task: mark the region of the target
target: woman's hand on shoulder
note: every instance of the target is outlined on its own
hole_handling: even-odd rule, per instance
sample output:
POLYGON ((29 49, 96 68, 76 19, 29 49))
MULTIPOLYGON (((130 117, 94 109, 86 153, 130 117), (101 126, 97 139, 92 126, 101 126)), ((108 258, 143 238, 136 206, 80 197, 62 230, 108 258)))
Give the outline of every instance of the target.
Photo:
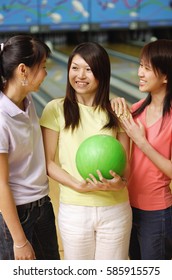
POLYGON ((127 104, 125 99, 124 98, 116 97, 117 98, 112 98, 110 102, 111 102, 111 105, 112 109, 120 120, 122 121, 123 118, 126 117, 128 118, 130 114, 130 110, 128 104, 127 104))

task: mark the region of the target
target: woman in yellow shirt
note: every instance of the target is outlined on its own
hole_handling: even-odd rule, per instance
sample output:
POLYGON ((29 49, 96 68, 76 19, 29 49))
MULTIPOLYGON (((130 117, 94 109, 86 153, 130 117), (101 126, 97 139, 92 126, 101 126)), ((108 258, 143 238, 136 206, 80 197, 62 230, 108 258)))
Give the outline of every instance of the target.
POLYGON ((126 134, 120 128, 118 120, 112 111, 109 99, 110 71, 110 61, 107 53, 103 47, 96 43, 88 42, 80 44, 74 49, 69 58, 68 65, 68 73, 66 94, 65 98, 57 99, 48 103, 44 110, 40 121, 42 128, 46 157, 48 175, 60 184, 60 200, 59 217, 58 221, 64 249, 64 259, 89 259, 127 259, 131 225, 131 211, 128 199, 128 194, 125 183, 120 176, 111 171, 109 171, 114 178, 110 180, 104 179, 99 171, 99 181, 91 175, 90 179, 83 180, 77 170, 75 161, 76 153, 81 142, 92 135, 101 134, 111 135, 122 143, 128 155, 129 147, 129 140, 126 134), (55 154, 58 154, 58 161, 55 160, 55 154))

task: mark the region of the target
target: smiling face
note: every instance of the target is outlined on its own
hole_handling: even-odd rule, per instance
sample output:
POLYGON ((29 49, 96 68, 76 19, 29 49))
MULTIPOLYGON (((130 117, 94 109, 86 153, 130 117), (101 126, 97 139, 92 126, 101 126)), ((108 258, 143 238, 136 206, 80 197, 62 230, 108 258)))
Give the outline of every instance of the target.
POLYGON ((98 81, 94 76, 92 71, 90 67, 87 63, 81 56, 77 54, 73 58, 70 66, 69 73, 69 81, 74 90, 78 101, 82 103, 83 103, 83 100, 91 99, 93 100, 96 94, 99 82, 98 81))
POLYGON ((46 67, 46 58, 45 58, 41 61, 40 65, 36 65, 34 68, 29 68, 27 75, 28 81, 29 90, 32 91, 36 92, 38 91, 40 86, 47 74, 46 67))
POLYGON ((142 59, 138 70, 138 75, 140 79, 139 84, 139 90, 142 92, 159 93, 163 90, 165 89, 167 81, 166 78, 166 76, 160 73, 155 72, 150 63, 147 62, 142 59))

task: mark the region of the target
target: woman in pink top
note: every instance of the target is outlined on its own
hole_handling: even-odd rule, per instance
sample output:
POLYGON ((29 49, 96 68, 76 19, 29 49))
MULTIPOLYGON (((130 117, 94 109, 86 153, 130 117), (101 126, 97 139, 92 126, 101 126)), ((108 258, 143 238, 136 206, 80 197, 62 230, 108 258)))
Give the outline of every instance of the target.
POLYGON ((161 39, 147 44, 143 47, 140 58, 140 65, 138 70, 139 82, 139 91, 148 93, 147 97, 134 104, 131 109, 132 114, 128 114, 128 109, 126 104, 124 98, 112 99, 112 106, 123 124, 125 130, 132 141, 132 146, 130 162, 130 175, 128 179, 128 185, 130 200, 133 212, 133 222, 130 245, 130 250, 129 254, 131 259, 154 260, 167 260, 172 258, 172 193, 170 188, 170 184, 172 177, 172 80, 171 76, 172 70, 172 40, 161 39))

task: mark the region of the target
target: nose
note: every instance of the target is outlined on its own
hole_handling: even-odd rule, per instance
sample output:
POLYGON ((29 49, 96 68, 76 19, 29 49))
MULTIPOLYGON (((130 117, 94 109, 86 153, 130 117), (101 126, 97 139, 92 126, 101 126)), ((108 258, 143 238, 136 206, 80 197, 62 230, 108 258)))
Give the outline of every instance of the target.
POLYGON ((84 78, 86 77, 85 70, 84 69, 80 69, 78 73, 78 77, 83 79, 84 78))
POLYGON ((138 76, 140 77, 144 75, 143 73, 143 69, 139 66, 138 71, 138 76))

